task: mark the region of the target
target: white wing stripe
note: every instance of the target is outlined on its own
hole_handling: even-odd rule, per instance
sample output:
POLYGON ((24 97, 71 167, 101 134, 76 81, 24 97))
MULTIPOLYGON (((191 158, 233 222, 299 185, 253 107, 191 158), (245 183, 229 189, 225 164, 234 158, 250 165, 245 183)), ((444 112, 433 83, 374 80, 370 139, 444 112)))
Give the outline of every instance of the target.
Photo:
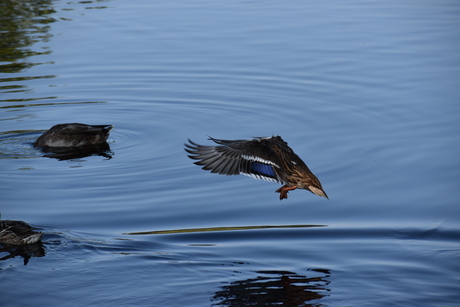
POLYGON ((273 178, 260 175, 253 174, 249 173, 240 173, 246 176, 251 177, 258 180, 263 180, 271 182, 279 183, 280 181, 276 179, 273 178))
POLYGON ((252 156, 242 155, 241 158, 251 161, 261 162, 262 163, 275 166, 278 168, 279 168, 279 166, 271 161, 270 160, 266 160, 261 158, 257 156, 252 156))

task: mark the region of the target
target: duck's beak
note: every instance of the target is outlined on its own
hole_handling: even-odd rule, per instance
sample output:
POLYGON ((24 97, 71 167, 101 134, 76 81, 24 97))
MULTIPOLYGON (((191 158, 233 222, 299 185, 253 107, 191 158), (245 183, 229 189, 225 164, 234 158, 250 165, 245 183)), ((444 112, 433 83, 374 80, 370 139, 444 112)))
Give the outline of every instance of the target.
POLYGON ((315 194, 319 196, 324 197, 328 199, 329 199, 326 193, 321 189, 310 185, 309 188, 310 191, 315 194))

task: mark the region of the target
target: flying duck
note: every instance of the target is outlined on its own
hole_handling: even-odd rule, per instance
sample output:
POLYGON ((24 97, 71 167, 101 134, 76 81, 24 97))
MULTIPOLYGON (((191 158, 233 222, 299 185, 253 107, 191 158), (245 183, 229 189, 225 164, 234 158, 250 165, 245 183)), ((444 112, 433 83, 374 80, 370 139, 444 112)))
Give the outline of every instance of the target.
POLYGON ((243 174, 257 179, 280 183, 284 185, 275 191, 280 194, 280 200, 288 198, 288 191, 296 189, 305 189, 319 196, 328 198, 318 178, 311 172, 307 166, 279 135, 270 137, 259 137, 249 140, 221 140, 210 137, 208 138, 218 144, 218 146, 205 146, 197 144, 189 139, 189 144, 185 144, 185 150, 189 153, 188 157, 198 161, 193 164, 202 165, 202 169, 211 171, 211 173, 216 173, 226 175, 234 175, 243 174))

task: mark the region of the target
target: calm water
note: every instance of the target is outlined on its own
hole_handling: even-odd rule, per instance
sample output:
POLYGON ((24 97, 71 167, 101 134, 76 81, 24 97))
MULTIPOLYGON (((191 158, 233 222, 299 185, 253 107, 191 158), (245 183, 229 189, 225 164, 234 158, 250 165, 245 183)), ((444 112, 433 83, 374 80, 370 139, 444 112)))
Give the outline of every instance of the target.
POLYGON ((460 198, 458 174, 460 170, 460 3, 456 1, 379 2, 353 1, 293 1, 287 7, 283 2, 209 1, 3 1, 0 7, 0 211, 3 219, 23 220, 44 230, 43 245, 30 250, 8 250, 0 245, 0 294, 2 306, 456 306, 460 300, 460 198), (330 201, 303 190, 290 191, 288 200, 278 201, 278 185, 241 176, 220 176, 199 170, 182 150, 188 138, 208 145, 207 135, 224 139, 246 138, 280 134, 320 179, 330 201), (115 124, 109 140, 111 154, 60 160, 46 157, 30 145, 42 132, 57 123, 115 124))

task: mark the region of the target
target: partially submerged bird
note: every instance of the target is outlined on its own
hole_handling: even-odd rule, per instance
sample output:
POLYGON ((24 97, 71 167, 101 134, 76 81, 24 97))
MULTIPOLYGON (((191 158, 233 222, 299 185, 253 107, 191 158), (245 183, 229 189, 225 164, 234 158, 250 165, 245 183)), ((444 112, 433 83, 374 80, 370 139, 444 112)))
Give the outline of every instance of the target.
POLYGON ((203 165, 202 169, 211 171, 211 173, 215 173, 227 175, 234 175, 243 174, 257 179, 280 183, 285 185, 276 190, 280 195, 280 200, 289 198, 287 194, 290 190, 299 189, 305 189, 319 196, 329 199, 318 179, 280 136, 274 136, 270 137, 257 137, 251 140, 224 140, 209 138, 220 146, 204 146, 193 142, 189 139, 190 144, 185 144, 187 152, 191 154, 187 156, 198 161, 194 163, 198 165, 203 165))
POLYGON ((101 144, 106 141, 113 126, 111 125, 89 125, 77 123, 68 123, 66 124, 57 124, 40 136, 35 142, 33 146, 36 147, 76 147, 101 144))
POLYGON ((41 232, 35 232, 32 227, 28 224, 22 221, 6 220, 0 220, 0 244, 7 245, 15 245, 32 244, 37 242, 41 240, 43 233, 41 232))

